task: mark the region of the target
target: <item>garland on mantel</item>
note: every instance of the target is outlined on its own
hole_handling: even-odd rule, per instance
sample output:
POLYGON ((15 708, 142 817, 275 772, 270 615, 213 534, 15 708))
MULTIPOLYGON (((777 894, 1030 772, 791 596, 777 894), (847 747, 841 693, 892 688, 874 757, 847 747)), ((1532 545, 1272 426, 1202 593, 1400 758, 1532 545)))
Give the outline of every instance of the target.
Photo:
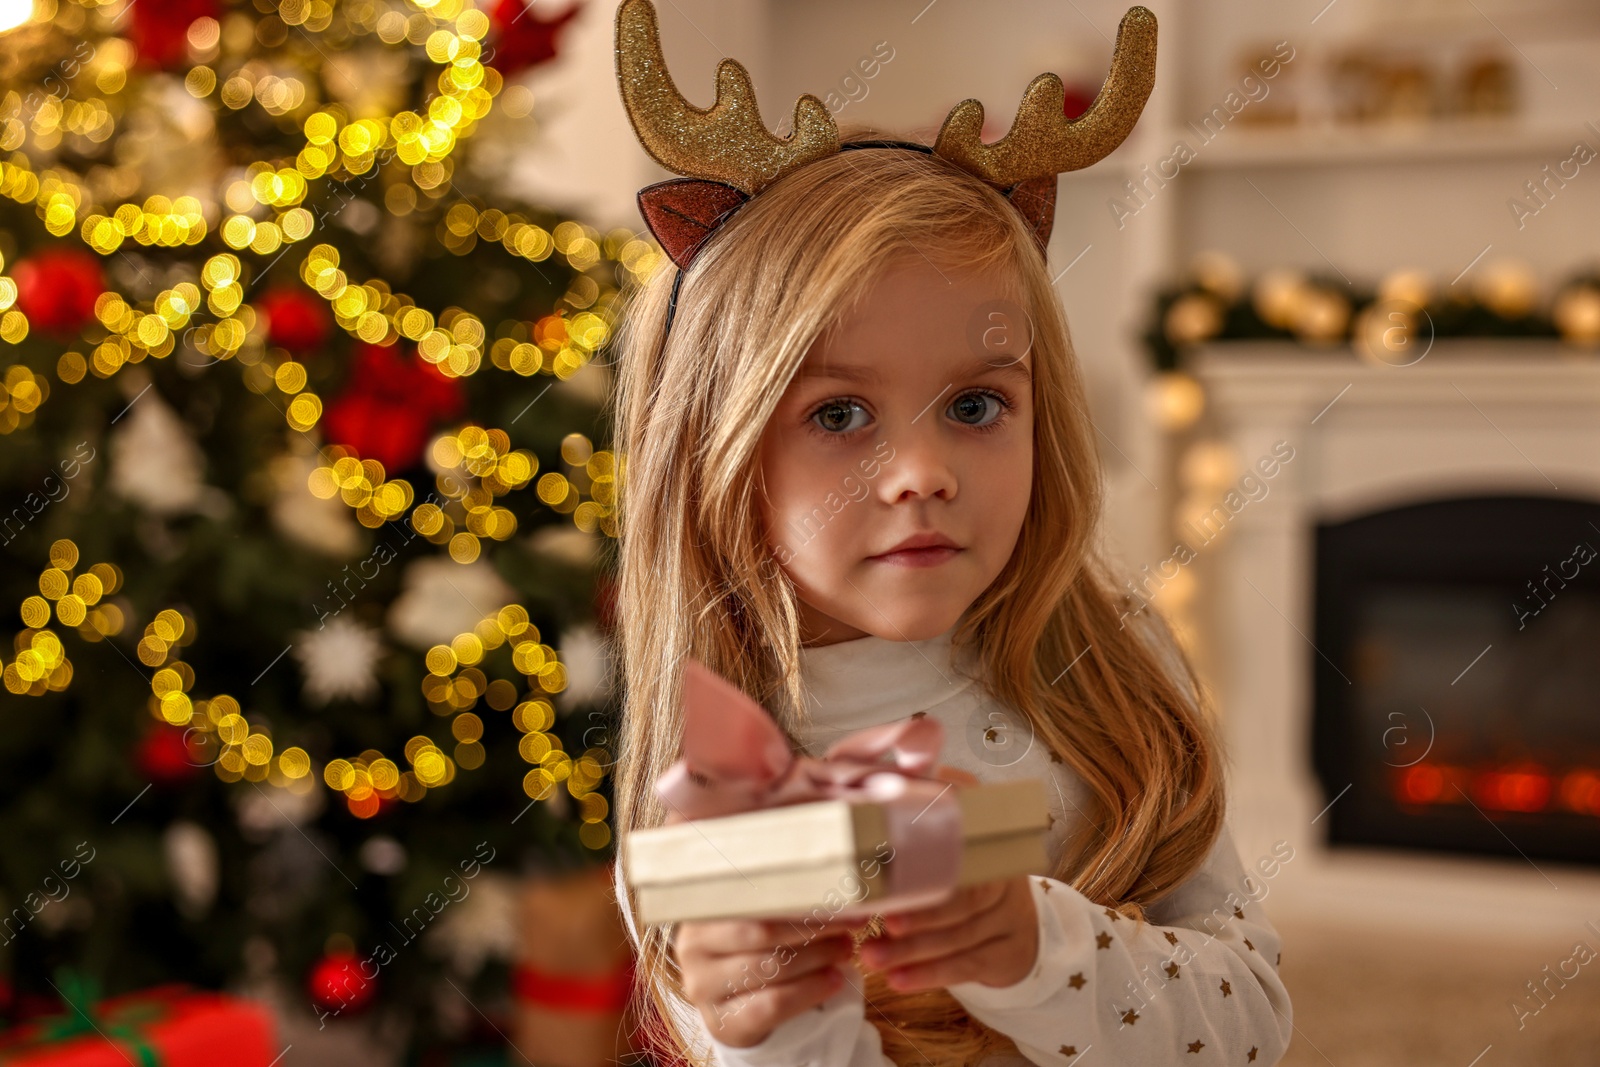
POLYGON ((1401 364, 1432 338, 1455 337, 1555 338, 1582 348, 1600 348, 1600 266, 1574 274, 1547 300, 1530 268, 1513 260, 1483 263, 1452 282, 1439 281, 1422 271, 1404 269, 1390 274, 1376 287, 1348 284, 1344 278, 1284 268, 1267 271, 1249 282, 1237 262, 1217 251, 1196 255, 1181 285, 1159 291, 1144 339, 1156 368, 1164 373, 1182 369, 1186 352, 1208 341, 1286 340, 1320 348, 1349 346, 1366 359, 1401 364))

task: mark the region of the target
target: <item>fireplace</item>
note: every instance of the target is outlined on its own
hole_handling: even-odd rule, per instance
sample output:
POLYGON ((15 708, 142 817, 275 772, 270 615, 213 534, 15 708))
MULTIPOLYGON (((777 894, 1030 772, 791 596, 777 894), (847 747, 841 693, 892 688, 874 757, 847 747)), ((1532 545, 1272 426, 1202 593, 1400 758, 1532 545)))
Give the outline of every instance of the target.
POLYGON ((1573 552, 1580 539, 1600 550, 1600 533, 1586 527, 1600 501, 1600 359, 1533 342, 1442 340, 1419 362, 1403 368, 1366 363, 1344 350, 1258 343, 1212 346, 1192 363, 1208 403, 1199 431, 1247 465, 1285 441, 1296 450, 1265 496, 1239 512, 1193 562, 1192 646, 1214 698, 1228 751, 1229 821, 1246 866, 1284 841, 1296 849, 1268 904, 1275 918, 1463 935, 1563 939, 1590 918, 1600 889, 1600 861, 1586 768, 1595 768, 1596 663, 1600 661, 1600 559, 1580 564, 1573 552), (1508 893, 1527 903, 1508 912, 1508 893))
POLYGON ((1313 543, 1313 765, 1326 797, 1341 796, 1328 812, 1328 843, 1390 846, 1600 864, 1600 503, 1536 496, 1491 496, 1425 502, 1316 526, 1313 543))

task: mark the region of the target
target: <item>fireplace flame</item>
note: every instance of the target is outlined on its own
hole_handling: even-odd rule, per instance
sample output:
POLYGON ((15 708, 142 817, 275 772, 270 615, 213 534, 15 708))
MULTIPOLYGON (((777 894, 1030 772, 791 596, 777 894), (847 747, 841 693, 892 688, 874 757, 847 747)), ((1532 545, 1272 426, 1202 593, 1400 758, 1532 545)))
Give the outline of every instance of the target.
POLYGON ((1487 811, 1530 813, 1564 811, 1600 818, 1600 770, 1583 766, 1557 772, 1540 765, 1525 762, 1496 766, 1464 766, 1424 761, 1399 770, 1392 778, 1393 795, 1398 802, 1406 805, 1465 804, 1470 800, 1487 811))

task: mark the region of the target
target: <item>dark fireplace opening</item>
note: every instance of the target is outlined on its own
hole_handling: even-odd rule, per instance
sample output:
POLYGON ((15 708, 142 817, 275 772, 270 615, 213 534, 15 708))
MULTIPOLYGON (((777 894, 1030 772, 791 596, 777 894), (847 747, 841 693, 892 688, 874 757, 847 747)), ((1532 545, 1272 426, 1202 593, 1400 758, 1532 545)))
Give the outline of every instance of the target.
POLYGON ((1329 842, 1600 863, 1600 504, 1568 499, 1508 496, 1445 500, 1389 510, 1316 528, 1313 759, 1325 795, 1329 842))

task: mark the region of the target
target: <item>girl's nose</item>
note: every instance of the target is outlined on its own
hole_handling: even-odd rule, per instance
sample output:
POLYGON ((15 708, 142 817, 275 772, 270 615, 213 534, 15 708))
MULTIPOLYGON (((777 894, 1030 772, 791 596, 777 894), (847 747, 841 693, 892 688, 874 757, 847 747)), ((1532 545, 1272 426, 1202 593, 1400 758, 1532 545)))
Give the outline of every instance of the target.
POLYGON ((890 503, 921 498, 952 499, 958 490, 957 480, 951 454, 952 444, 942 432, 938 421, 941 398, 914 422, 908 420, 890 431, 886 438, 893 449, 893 456, 883 464, 883 471, 878 480, 880 497, 890 503))

